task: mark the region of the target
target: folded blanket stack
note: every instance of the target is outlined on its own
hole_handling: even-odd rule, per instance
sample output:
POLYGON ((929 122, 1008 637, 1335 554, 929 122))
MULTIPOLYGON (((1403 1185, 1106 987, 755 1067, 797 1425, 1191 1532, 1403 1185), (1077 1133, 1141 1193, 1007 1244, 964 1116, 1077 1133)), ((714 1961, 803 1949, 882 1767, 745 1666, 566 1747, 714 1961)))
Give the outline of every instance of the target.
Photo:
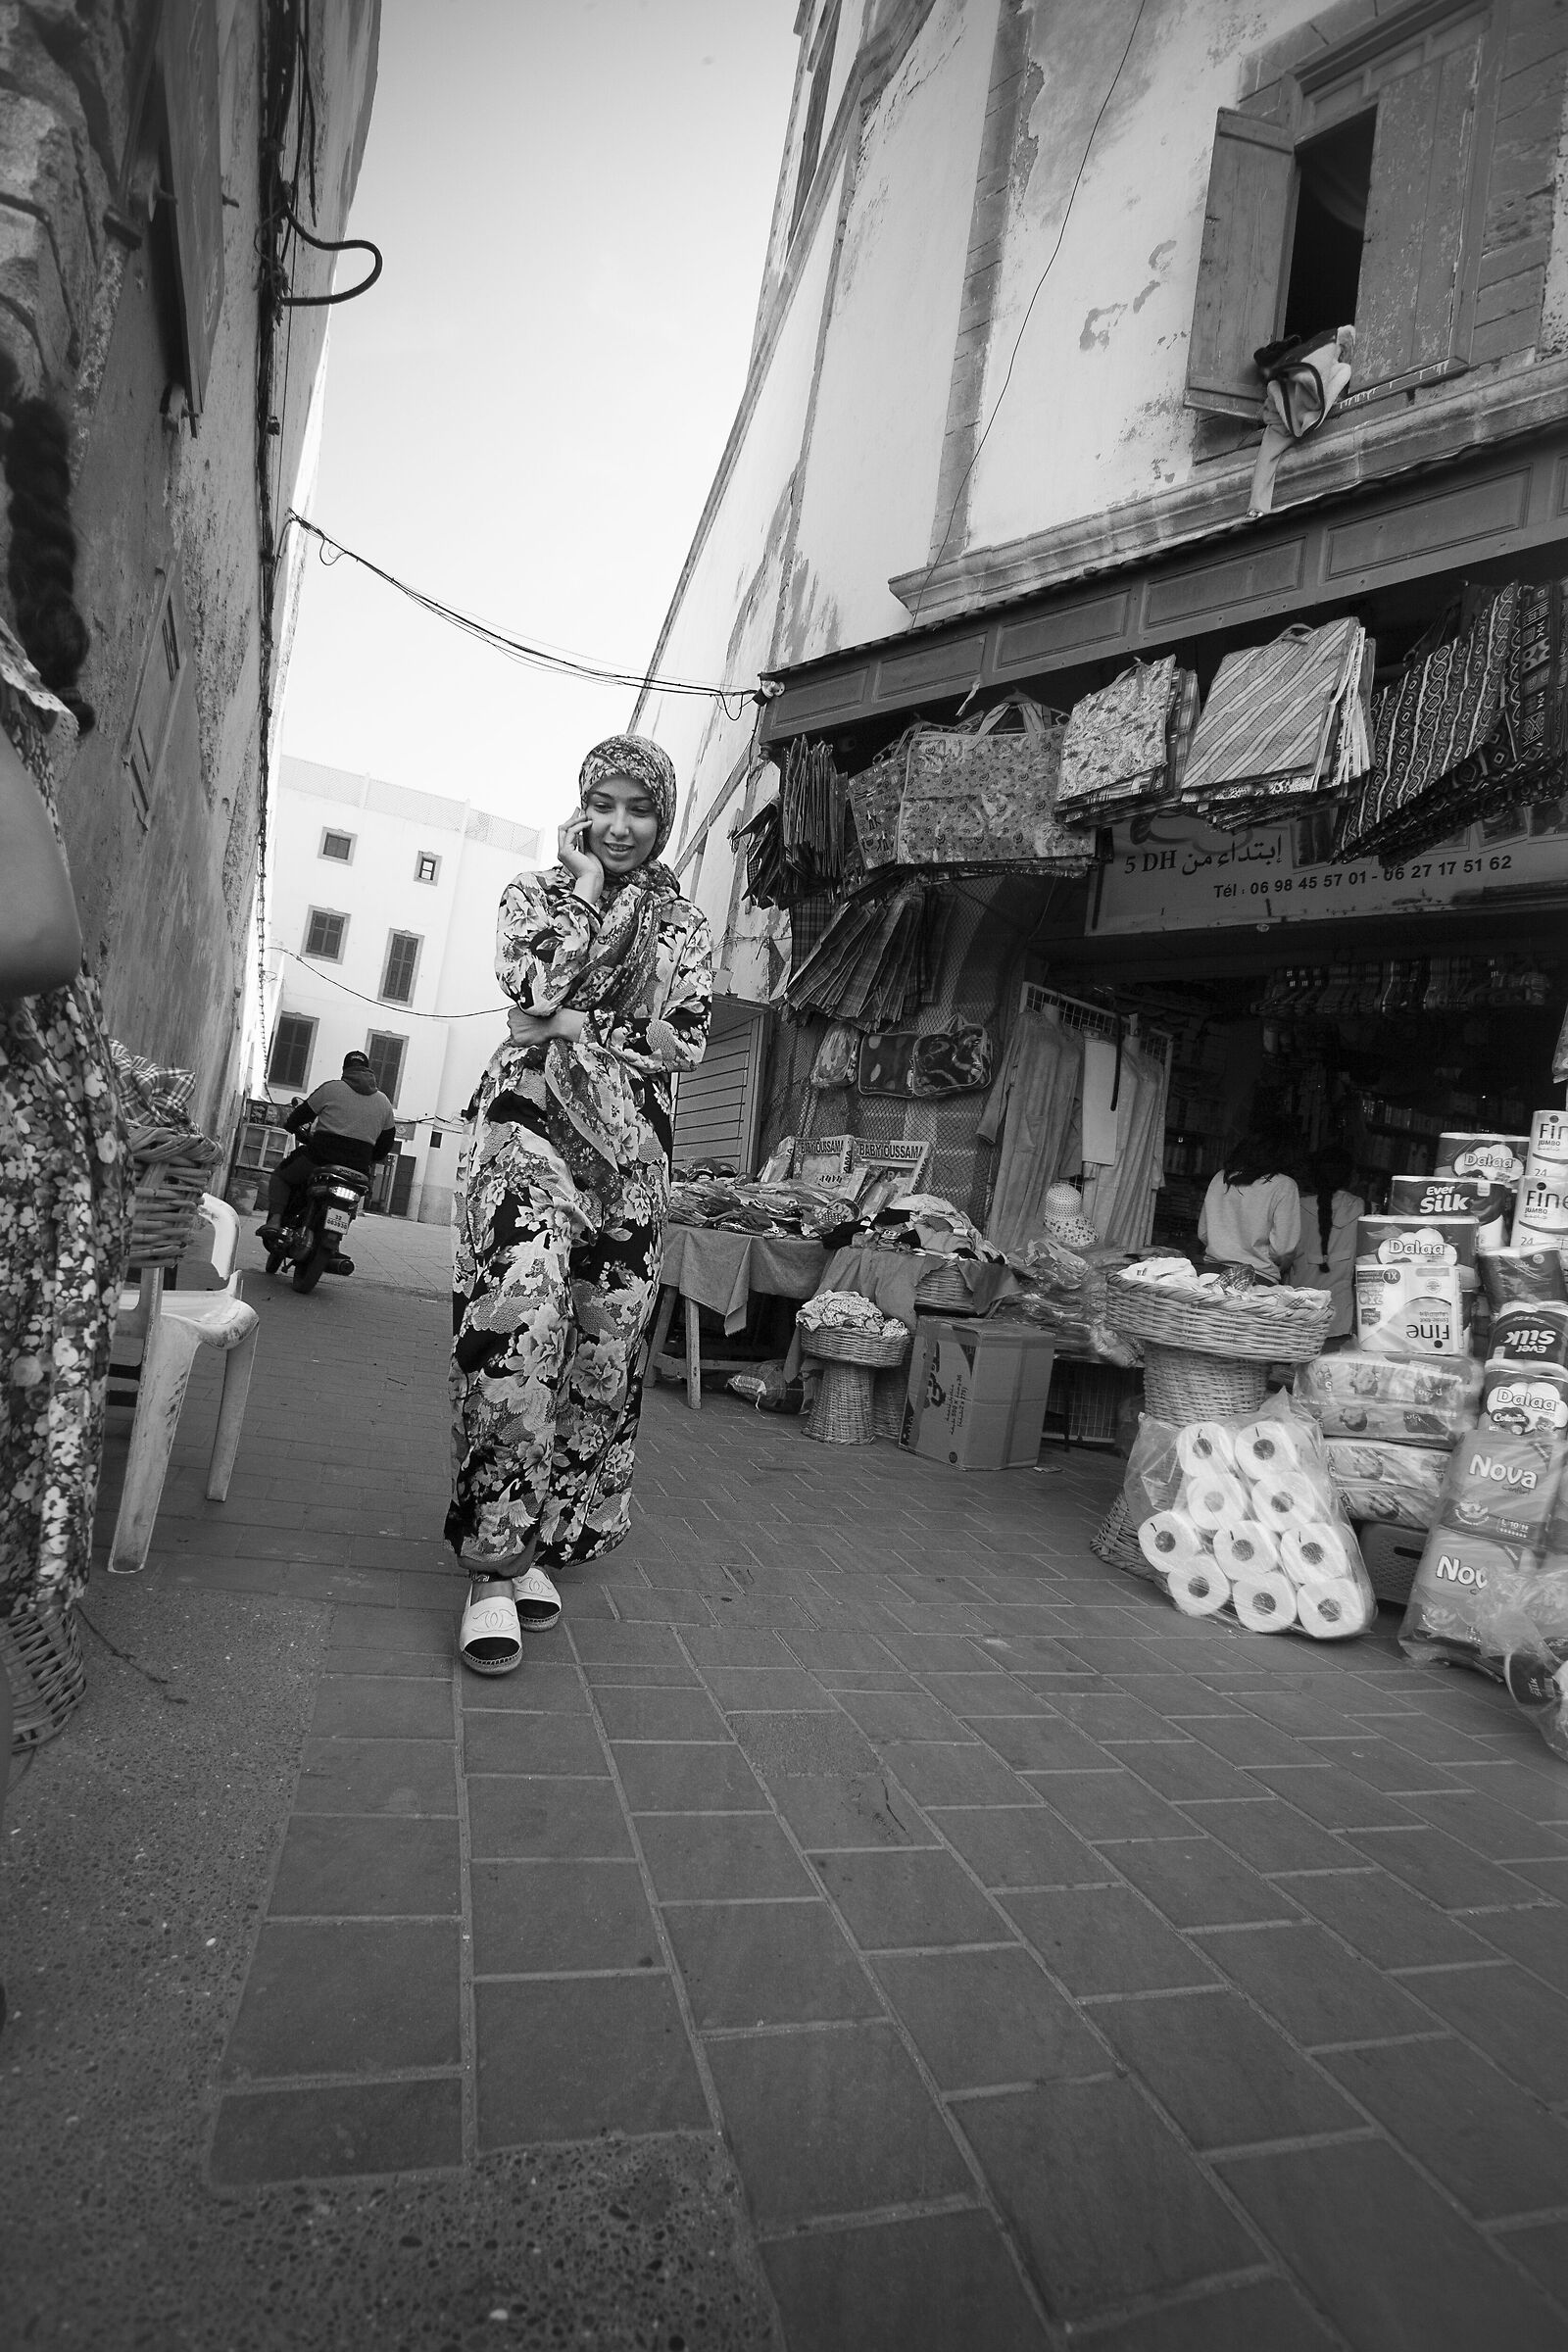
POLYGON ((814 951, 793 968, 786 992, 791 1010, 815 1011, 876 1030, 890 1029, 911 1019, 933 991, 943 910, 943 892, 908 882, 885 897, 863 894, 841 906, 814 951))

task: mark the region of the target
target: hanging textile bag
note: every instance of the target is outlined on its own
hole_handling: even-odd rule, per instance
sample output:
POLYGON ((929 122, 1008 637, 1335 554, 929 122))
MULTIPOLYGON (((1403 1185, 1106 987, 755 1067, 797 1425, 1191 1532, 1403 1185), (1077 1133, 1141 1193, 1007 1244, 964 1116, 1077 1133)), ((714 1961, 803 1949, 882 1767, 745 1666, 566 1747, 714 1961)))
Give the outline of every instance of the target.
POLYGON ((857 1085, 861 1096, 891 1096, 932 1100, 989 1089, 993 1073, 993 1047, 986 1027, 955 1018, 942 1030, 917 1034, 898 1031, 869 1034, 860 1042, 857 1085))
POLYGON ((898 858, 906 865, 1045 866, 1056 872, 1083 874, 1092 862, 1091 845, 1059 824, 1054 814, 1065 726, 1028 698, 1016 697, 1000 704, 974 721, 954 727, 917 724, 907 738, 906 767, 898 826, 898 858), (1004 731, 1003 721, 1015 713, 1019 726, 1004 731))
POLYGON ((898 855, 899 812, 903 797, 907 751, 906 734, 861 772, 848 779, 847 788, 858 848, 867 870, 895 861, 898 855))

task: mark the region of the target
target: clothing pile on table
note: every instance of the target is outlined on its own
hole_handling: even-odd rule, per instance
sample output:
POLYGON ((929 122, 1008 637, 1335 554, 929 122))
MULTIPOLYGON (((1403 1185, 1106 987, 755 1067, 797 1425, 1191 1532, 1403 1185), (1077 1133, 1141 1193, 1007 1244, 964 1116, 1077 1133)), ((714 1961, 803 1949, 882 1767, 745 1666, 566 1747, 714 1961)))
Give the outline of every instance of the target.
POLYGON ((1561 793, 1568 768, 1568 644, 1565 640, 1563 583, 1468 590, 1446 642, 1418 645, 1400 676, 1374 698, 1372 770, 1348 807, 1335 855, 1339 863, 1373 854, 1388 864, 1445 841, 1472 821, 1518 803, 1536 803, 1561 793))
POLYGON ((1065 732, 1056 804, 1058 821, 1075 828, 1099 827, 1146 809, 1170 805, 1180 794, 1199 713, 1198 675, 1167 657, 1151 664, 1136 663, 1104 688, 1084 697, 1072 709, 1065 732))
POLYGON ((845 1228, 853 1213, 842 1197, 817 1187, 793 1182, 767 1185, 738 1178, 694 1175, 672 1181, 669 1197, 670 1222, 687 1227, 814 1239, 845 1228))
POLYGON ((1314 629, 1293 628, 1270 644, 1232 651, 1220 663, 1197 728, 1178 801, 1216 828, 1235 831, 1295 816, 1340 794, 1371 766, 1369 702, 1376 648, 1357 619, 1347 617, 1314 629))
POLYGON ((905 1333, 906 1326, 899 1318, 884 1315, 871 1299, 857 1293, 826 1289, 804 1302, 797 1312, 797 1324, 804 1333, 812 1334, 827 1329, 857 1332, 871 1339, 905 1333))
POLYGON ((1128 1253, 1094 1243, 1071 1247, 1048 1233, 1031 1241, 1022 1254, 1008 1259, 1023 1275, 1023 1289, 997 1308, 1000 1321, 1024 1321, 1054 1334, 1060 1348, 1092 1359, 1126 1367, 1136 1366, 1143 1358, 1138 1345, 1117 1333, 1108 1320, 1108 1275, 1127 1266, 1128 1253))
POLYGON ((835 913, 817 947, 793 968, 786 990, 787 1004, 795 1013, 815 1012, 876 1030, 892 1029, 912 1019, 934 991, 946 903, 943 891, 908 881, 890 892, 871 888, 847 901, 835 913))

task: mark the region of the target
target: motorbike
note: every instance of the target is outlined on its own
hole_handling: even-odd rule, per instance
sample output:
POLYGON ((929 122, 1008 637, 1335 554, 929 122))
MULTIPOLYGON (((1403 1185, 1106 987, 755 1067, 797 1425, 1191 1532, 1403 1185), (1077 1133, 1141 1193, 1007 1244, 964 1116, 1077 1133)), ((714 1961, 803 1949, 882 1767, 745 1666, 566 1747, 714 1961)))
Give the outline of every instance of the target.
POLYGON ((307 1295, 316 1288, 323 1273, 352 1274, 354 1261, 342 1252, 341 1242, 369 1194, 369 1179, 358 1171, 330 1162, 318 1166, 294 1189, 283 1225, 270 1249, 265 1271, 271 1276, 289 1261, 293 1264, 292 1285, 296 1291, 307 1295))

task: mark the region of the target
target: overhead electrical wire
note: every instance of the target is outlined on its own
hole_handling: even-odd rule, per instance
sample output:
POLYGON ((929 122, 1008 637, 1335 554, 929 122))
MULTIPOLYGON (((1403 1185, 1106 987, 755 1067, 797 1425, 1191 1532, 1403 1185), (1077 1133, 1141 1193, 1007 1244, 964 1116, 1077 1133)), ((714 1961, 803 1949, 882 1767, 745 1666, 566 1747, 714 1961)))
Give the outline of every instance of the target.
POLYGON ((1033 309, 1059 253, 1070 218, 1098 132, 1125 70, 1149 0, 1141 0, 1120 60, 1095 118, 1074 177, 1054 244, 1032 292, 1017 332, 1001 388, 984 428, 956 490, 943 540, 922 580, 910 615, 917 622, 924 596, 949 547, 966 487, 1004 400, 1033 309))
POLYGON ((425 612, 520 663, 601 684, 619 686, 638 691, 651 690, 674 696, 718 700, 731 722, 739 718, 748 700, 762 705, 769 698, 764 687, 709 684, 629 671, 551 649, 541 643, 514 637, 422 591, 334 537, 292 509, 283 521, 285 530, 292 524, 318 542, 321 562, 328 567, 345 558, 425 612))
POLYGON ((464 1011, 419 1011, 409 1005, 384 998, 368 996, 320 969, 317 960, 305 957, 286 948, 278 952, 313 974, 318 979, 362 1002, 407 1017, 428 1020, 449 1020, 478 1018, 505 1019, 514 1007, 509 1004, 464 1011))

